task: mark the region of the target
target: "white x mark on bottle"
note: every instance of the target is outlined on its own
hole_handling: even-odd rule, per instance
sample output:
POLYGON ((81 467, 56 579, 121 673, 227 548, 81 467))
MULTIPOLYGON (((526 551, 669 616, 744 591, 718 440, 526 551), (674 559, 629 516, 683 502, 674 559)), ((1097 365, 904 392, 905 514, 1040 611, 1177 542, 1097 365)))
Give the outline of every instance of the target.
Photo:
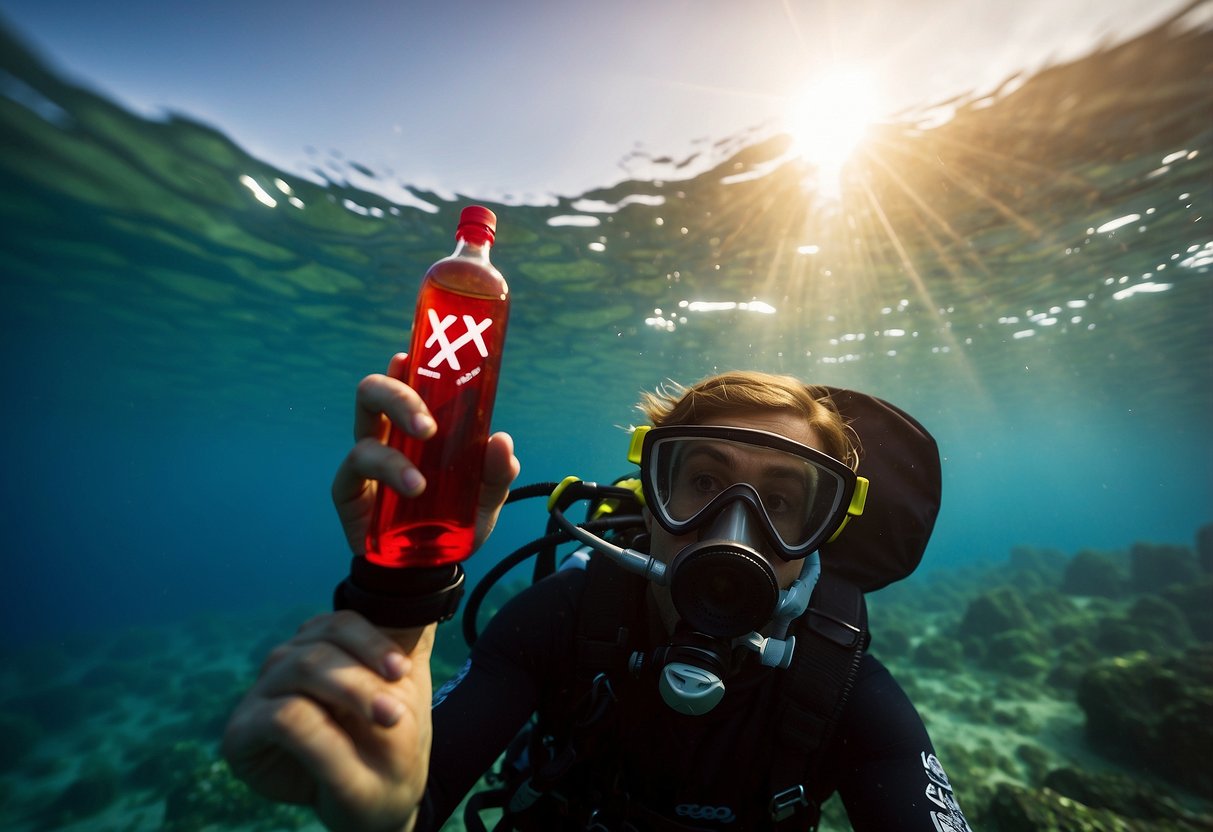
POLYGON ((429 308, 427 312, 432 331, 424 344, 428 348, 438 343, 440 348, 429 361, 427 367, 436 368, 439 363, 445 360, 452 370, 459 371, 461 367, 456 353, 459 348, 470 342, 474 343, 482 358, 488 356, 488 350, 481 334, 491 326, 493 319, 487 318, 477 323, 473 317, 468 315, 461 315, 466 331, 452 342, 447 337, 446 331, 456 319, 455 315, 447 315, 440 320, 434 308, 429 308))

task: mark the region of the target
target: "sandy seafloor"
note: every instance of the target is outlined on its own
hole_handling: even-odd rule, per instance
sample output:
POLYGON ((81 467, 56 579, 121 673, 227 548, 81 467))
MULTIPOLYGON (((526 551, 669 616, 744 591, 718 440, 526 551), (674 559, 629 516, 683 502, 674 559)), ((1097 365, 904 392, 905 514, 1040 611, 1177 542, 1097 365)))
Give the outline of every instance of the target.
MULTIPOLYGON (((1213 578, 1192 547, 1138 545, 1121 552, 1082 553, 1024 550, 963 574, 917 576, 870 599, 874 651, 891 669, 918 706, 973 829, 1213 830, 1210 803, 1137 754, 1094 749, 1075 689, 1091 667, 1142 667, 1183 655, 1188 665, 1210 657, 1207 618, 1213 578), (1138 817, 1084 804, 1041 788, 1050 770, 1067 769, 1103 780, 1138 817), (1143 563, 1165 565, 1168 558, 1194 569, 1173 584, 1165 577, 1142 578, 1143 563), (969 630, 992 627, 1003 632, 962 635, 962 625, 969 630), (1008 805, 1022 806, 1024 815, 1012 817, 1008 805), (1006 623, 1027 610, 1017 629, 1006 623), (1000 646, 982 653, 979 641, 1000 646), (1017 656, 1013 644, 1031 646, 1017 656)), ((265 654, 316 610, 299 607, 200 617, 176 625, 75 637, 34 649, 7 649, 0 665, 0 828, 9 832, 111 830, 317 830, 321 827, 306 811, 266 804, 233 779, 218 756, 218 740, 230 708, 252 680, 265 654)), ((462 661, 459 628, 446 624, 440 636, 437 683, 462 661)), ((822 830, 849 830, 837 799, 827 804, 822 830)), ((1186 692, 1198 710, 1213 703, 1209 667, 1202 669, 1205 687, 1186 692)), ((1110 699, 1131 695, 1109 689, 1110 699)), ((463 829, 457 817, 445 828, 463 829)))

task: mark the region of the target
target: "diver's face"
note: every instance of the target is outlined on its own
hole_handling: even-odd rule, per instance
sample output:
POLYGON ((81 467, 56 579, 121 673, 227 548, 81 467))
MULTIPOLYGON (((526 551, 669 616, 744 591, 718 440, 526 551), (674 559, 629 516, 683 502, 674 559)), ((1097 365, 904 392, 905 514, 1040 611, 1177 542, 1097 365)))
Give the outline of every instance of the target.
MULTIPOLYGON (((819 438, 805 419, 790 413, 774 411, 746 414, 706 421, 703 425, 755 429, 777 434, 819 450, 825 451, 819 438)), ((682 549, 698 540, 697 532, 680 535, 672 535, 655 522, 646 510, 645 518, 651 537, 650 555, 668 565, 682 549)), ((758 484, 765 480, 764 466, 770 464, 770 458, 760 454, 739 454, 729 460, 738 480, 758 484)), ((802 560, 787 561, 775 556, 770 561, 781 588, 787 589, 800 574, 803 564, 802 560)), ((667 588, 654 586, 655 597, 669 626, 676 619, 667 588)))

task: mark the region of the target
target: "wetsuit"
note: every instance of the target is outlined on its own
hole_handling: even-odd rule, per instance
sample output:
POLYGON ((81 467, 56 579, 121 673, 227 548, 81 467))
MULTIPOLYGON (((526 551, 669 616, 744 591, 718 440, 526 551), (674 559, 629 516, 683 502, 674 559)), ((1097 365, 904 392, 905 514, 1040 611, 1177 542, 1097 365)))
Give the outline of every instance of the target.
MULTIPOLYGON (((690 829, 758 829, 765 828, 770 754, 772 700, 777 670, 756 666, 727 681, 727 695, 713 712, 699 716, 681 716, 663 704, 652 684, 630 689, 623 713, 600 742, 615 756, 611 770, 626 773, 626 789, 638 806, 690 829)), ((437 830, 467 792, 479 781, 549 693, 560 689, 569 672, 579 606, 586 583, 584 570, 564 570, 535 584, 509 602, 490 622, 462 671, 435 694, 433 742, 429 780, 417 830, 437 830)), ((859 832, 968 832, 918 713, 890 674, 876 659, 866 655, 821 767, 828 781, 805 785, 818 801, 838 791, 854 828, 859 832)), ((633 822, 640 828, 661 827, 661 821, 646 823, 642 816, 633 822)))

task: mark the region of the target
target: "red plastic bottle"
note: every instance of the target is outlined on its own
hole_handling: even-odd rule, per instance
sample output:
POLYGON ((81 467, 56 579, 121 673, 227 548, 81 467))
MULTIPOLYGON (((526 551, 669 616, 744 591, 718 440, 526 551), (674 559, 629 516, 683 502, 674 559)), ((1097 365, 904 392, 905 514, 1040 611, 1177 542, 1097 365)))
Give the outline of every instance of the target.
POLYGON ((393 428, 387 442, 413 462, 426 478, 426 488, 420 496, 408 499, 389 487, 380 486, 366 542, 367 560, 386 567, 432 567, 461 562, 472 553, 478 497, 509 312, 508 285, 488 257, 495 238, 496 218, 492 211, 477 205, 462 210, 453 254, 431 265, 420 288, 405 381, 419 393, 437 423, 437 433, 427 440, 417 440, 393 428))

